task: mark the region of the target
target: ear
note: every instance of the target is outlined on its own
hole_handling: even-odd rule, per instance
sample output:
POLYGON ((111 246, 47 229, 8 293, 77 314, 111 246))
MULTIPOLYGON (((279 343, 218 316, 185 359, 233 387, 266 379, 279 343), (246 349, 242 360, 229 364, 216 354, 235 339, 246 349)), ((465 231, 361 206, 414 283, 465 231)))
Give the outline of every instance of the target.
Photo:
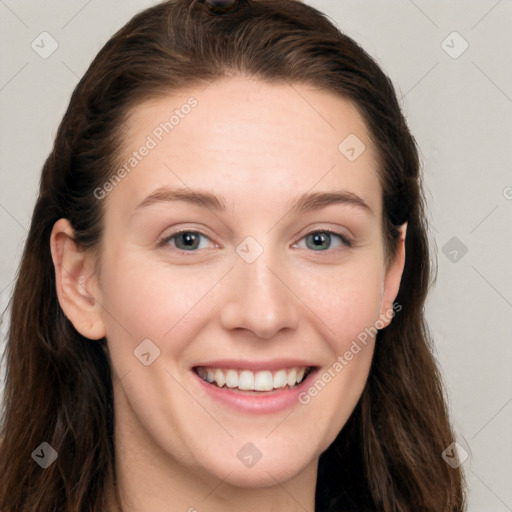
POLYGON ((405 222, 400 228, 400 237, 397 245, 395 257, 388 267, 386 271, 382 287, 382 296, 379 316, 381 321, 384 325, 383 328, 389 325, 394 315, 393 303, 398 293, 405 263, 405 241, 408 222, 405 222))
POLYGON ((94 258, 92 253, 83 249, 75 241, 73 228, 67 219, 60 219, 54 225, 51 233, 50 242, 51 252, 55 270, 57 295, 62 310, 78 332, 85 337, 92 339, 99 339, 105 336, 105 327, 101 315, 99 297, 94 297, 90 290, 94 289, 96 295, 98 295, 94 270, 94 258))

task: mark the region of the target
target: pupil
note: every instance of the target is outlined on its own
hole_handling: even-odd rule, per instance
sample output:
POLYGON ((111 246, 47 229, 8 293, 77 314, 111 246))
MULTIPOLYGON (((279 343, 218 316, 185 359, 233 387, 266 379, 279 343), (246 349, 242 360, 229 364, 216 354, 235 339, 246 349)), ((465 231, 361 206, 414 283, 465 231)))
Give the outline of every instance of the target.
POLYGON ((197 236, 192 233, 188 232, 182 234, 184 245, 189 248, 194 246, 197 241, 197 236))
POLYGON ((328 244, 329 237, 327 234, 323 233, 318 233, 313 235, 313 240, 316 248, 326 248, 324 244, 328 244), (321 246, 324 245, 324 247, 321 246))

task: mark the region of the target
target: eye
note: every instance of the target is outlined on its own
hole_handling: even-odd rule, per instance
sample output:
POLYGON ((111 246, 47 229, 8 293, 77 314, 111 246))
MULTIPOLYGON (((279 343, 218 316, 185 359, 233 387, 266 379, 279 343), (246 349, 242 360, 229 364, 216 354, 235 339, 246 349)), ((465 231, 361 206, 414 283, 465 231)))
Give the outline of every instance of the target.
MULTIPOLYGON (((197 231, 187 230, 183 230, 166 237, 160 241, 159 245, 163 246, 170 244, 179 250, 187 252, 193 252, 198 249, 207 249, 207 244, 201 246, 201 238, 212 241, 207 236, 197 231)), ((338 247, 343 246, 352 247, 352 242, 346 237, 340 233, 329 230, 318 230, 312 232, 305 236, 302 240, 306 240, 306 245, 308 249, 312 249, 316 252, 332 249, 332 241, 338 239, 338 247)), ((297 247, 296 243, 293 247, 297 247)))
POLYGON ((182 251, 193 252, 197 249, 203 249, 208 248, 204 246, 200 246, 201 237, 207 240, 210 240, 207 236, 199 232, 195 231, 180 231, 169 236, 160 241, 160 245, 166 245, 173 241, 175 241, 171 245, 182 251))
POLYGON ((305 236, 302 240, 306 240, 306 244, 307 248, 312 249, 316 252, 323 251, 333 247, 331 247, 333 239, 338 239, 338 246, 344 246, 351 247, 352 243, 349 239, 340 233, 334 231, 328 230, 317 230, 319 231, 314 231, 305 236))

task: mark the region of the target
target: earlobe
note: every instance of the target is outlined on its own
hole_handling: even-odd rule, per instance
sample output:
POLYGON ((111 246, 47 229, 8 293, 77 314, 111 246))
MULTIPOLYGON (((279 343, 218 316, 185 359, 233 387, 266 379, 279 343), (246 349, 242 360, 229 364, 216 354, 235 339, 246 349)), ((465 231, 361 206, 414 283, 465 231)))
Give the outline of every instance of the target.
POLYGON ((405 242, 408 223, 406 221, 400 228, 400 237, 397 243, 396 253, 392 262, 387 270, 383 281, 382 290, 382 297, 379 317, 385 328, 391 321, 394 315, 394 310, 393 305, 398 293, 405 264, 405 242))
POLYGON ((90 291, 91 283, 95 278, 92 254, 82 249, 76 242, 74 238, 74 230, 67 219, 60 219, 55 224, 52 230, 50 241, 51 252, 54 265, 57 296, 62 310, 78 332, 85 337, 92 339, 99 339, 105 336, 105 330, 98 299, 90 291))

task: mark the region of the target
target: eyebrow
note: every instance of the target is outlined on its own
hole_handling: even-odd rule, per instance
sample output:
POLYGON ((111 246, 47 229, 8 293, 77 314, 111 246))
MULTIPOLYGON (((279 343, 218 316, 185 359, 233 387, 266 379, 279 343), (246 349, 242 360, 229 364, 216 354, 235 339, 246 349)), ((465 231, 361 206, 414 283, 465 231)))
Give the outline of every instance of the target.
MULTIPOLYGON (((222 211, 226 210, 225 202, 223 198, 205 190, 194 190, 187 187, 170 188, 162 187, 155 190, 142 201, 136 208, 134 213, 151 205, 160 203, 175 202, 185 202, 217 211, 222 211)), ((292 204, 291 211, 299 213, 321 209, 334 204, 341 204, 361 208, 374 216, 374 213, 370 206, 359 196, 351 192, 343 190, 336 190, 323 192, 305 193, 298 197, 292 204)))

